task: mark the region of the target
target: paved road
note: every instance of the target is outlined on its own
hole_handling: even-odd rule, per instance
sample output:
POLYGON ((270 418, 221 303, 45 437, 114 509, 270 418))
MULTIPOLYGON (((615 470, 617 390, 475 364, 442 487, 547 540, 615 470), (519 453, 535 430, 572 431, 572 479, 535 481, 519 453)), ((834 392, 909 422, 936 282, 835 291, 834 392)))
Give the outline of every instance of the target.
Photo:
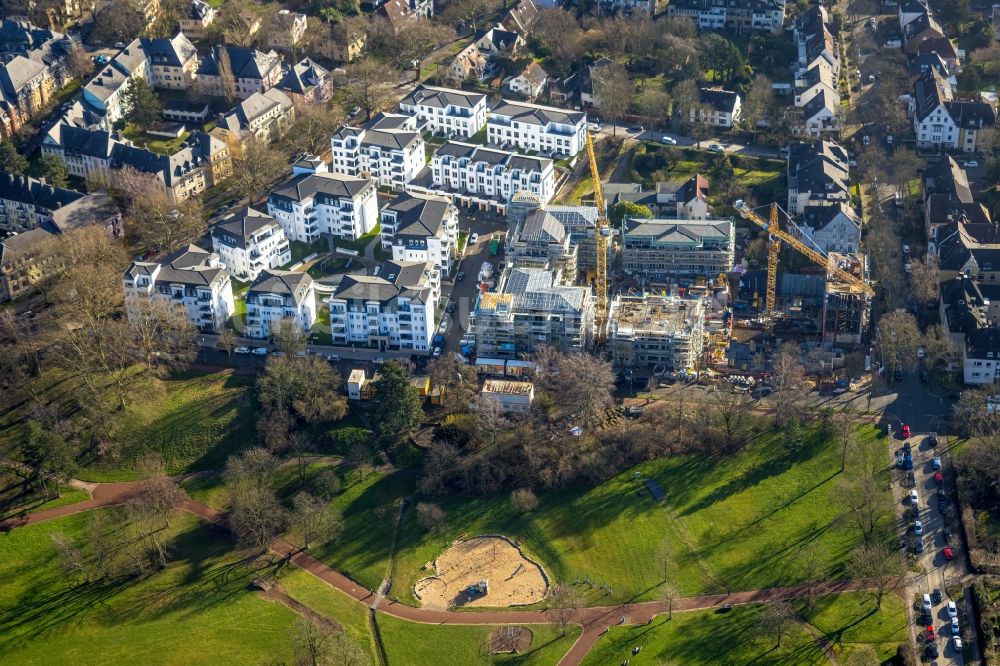
MULTIPOLYGON (((610 136, 614 135, 640 141, 647 141, 660 142, 667 146, 672 146, 690 148, 697 148, 697 142, 690 137, 671 131, 664 131, 644 130, 640 132, 630 132, 626 126, 608 124, 602 124, 597 134, 601 136, 610 136), (664 143, 663 137, 668 137, 674 140, 675 144, 664 143)), ((722 146, 726 153, 757 157, 781 159, 782 156, 778 148, 762 146, 754 146, 733 142, 725 135, 705 138, 700 142, 701 150, 708 152, 708 147, 712 144, 718 144, 722 146)))

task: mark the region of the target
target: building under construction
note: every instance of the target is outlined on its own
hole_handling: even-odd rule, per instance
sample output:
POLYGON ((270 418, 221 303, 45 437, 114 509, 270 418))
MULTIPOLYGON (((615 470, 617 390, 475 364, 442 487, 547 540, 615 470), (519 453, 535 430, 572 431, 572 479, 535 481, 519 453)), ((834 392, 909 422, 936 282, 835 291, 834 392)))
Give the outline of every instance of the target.
MULTIPOLYGON (((868 326, 871 308, 871 297, 851 285, 836 279, 833 275, 828 275, 824 297, 822 317, 822 342, 845 344, 860 344, 864 333, 868 326)), ((839 268, 867 282, 869 277, 867 259, 866 255, 858 253, 847 254, 830 252, 830 262, 839 268)))
POLYGON ((698 367, 704 346, 705 301, 701 299, 685 299, 669 296, 647 294, 642 296, 619 296, 612 302, 611 309, 609 341, 613 361, 616 366, 632 368, 652 368, 661 364, 666 370, 675 372, 698 367))

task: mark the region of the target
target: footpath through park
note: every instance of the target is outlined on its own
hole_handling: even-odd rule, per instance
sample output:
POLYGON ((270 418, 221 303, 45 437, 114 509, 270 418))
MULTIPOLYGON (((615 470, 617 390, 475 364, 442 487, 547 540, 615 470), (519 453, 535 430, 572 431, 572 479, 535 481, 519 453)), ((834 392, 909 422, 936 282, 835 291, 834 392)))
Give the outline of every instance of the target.
MULTIPOLYGON (((412 622, 441 625, 478 625, 553 624, 553 617, 540 610, 500 610, 476 612, 442 611, 418 608, 386 600, 298 548, 283 540, 278 540, 271 545, 271 550, 317 578, 378 612, 412 622)), ((582 608, 574 612, 572 623, 582 626, 582 634, 559 662, 560 666, 580 664, 599 638, 608 628, 619 625, 648 624, 655 616, 669 611, 666 601, 645 602, 582 608)), ((139 482, 97 483, 74 482, 74 486, 86 488, 91 494, 91 500, 45 510, 0 522, 0 530, 6 531, 94 509, 122 504, 138 491, 139 482)), ((785 600, 806 596, 809 586, 788 587, 679 598, 673 600, 672 611, 688 611, 714 608, 726 604, 734 605, 785 600)), ((212 523, 225 526, 227 521, 224 513, 189 498, 183 501, 179 508, 212 523)), ((864 589, 863 581, 838 581, 811 587, 813 593, 824 594, 864 589)))

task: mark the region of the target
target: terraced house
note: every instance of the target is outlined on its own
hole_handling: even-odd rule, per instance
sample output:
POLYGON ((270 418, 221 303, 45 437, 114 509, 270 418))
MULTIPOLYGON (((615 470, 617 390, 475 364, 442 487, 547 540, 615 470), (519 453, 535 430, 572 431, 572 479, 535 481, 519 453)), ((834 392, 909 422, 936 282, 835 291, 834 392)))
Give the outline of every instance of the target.
POLYGON ((485 126, 487 111, 485 95, 457 90, 421 85, 401 101, 399 107, 401 113, 416 117, 417 127, 424 131, 429 131, 436 135, 470 138, 485 126))
POLYGON ((289 239, 309 243, 325 236, 353 241, 372 231, 378 223, 378 209, 375 184, 370 180, 326 172, 301 172, 273 191, 268 198, 268 213, 281 225, 289 239))
POLYGON ((551 199, 555 191, 554 163, 550 158, 529 157, 506 151, 464 143, 451 141, 444 144, 432 157, 430 178, 432 182, 426 186, 427 191, 454 195, 455 199, 464 205, 477 205, 483 208, 504 204, 513 194, 523 191, 532 192, 543 205, 551 199))
POLYGON ((331 138, 332 156, 331 171, 355 177, 369 177, 378 185, 400 190, 418 175, 425 163, 424 141, 416 126, 416 118, 404 115, 380 113, 358 128, 343 125, 331 138))
POLYGON ((182 307, 188 320, 201 331, 207 333, 218 333, 235 310, 230 276, 216 255, 191 245, 158 260, 133 262, 125 273, 123 280, 125 293, 126 310, 130 318, 143 316, 140 299, 153 299, 182 307))
POLYGON ((49 65, 21 56, 16 56, 0 67, 0 138, 11 138, 18 129, 40 112, 51 102, 56 90, 56 82, 49 65))
POLYGON ((207 56, 201 59, 197 71, 198 87, 206 95, 231 98, 246 99, 255 93, 263 93, 276 85, 282 78, 281 58, 277 51, 271 50, 266 53, 255 49, 231 46, 215 46, 207 56))
POLYGON ((757 31, 776 33, 782 30, 785 17, 785 0, 672 0, 667 7, 668 17, 688 17, 697 25, 699 30, 725 30, 741 34, 757 31))
POLYGON ((487 138, 490 144, 502 147, 510 146, 523 151, 531 151, 564 157, 572 157, 584 148, 586 140, 586 113, 527 103, 502 100, 490 112, 487 122, 488 133, 487 138))

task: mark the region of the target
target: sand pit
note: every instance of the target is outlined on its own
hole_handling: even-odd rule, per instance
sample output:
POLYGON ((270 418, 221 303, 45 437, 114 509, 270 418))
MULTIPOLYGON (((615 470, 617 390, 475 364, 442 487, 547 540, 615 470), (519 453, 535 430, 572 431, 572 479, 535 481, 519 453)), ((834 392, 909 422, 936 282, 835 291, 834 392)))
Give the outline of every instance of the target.
POLYGON ((436 574, 416 582, 414 592, 424 608, 445 609, 451 606, 502 607, 531 604, 543 600, 548 590, 548 582, 540 566, 526 558, 509 540, 498 537, 478 537, 455 543, 432 563, 436 574), (468 588, 484 580, 488 582, 486 594, 469 593, 468 588))

